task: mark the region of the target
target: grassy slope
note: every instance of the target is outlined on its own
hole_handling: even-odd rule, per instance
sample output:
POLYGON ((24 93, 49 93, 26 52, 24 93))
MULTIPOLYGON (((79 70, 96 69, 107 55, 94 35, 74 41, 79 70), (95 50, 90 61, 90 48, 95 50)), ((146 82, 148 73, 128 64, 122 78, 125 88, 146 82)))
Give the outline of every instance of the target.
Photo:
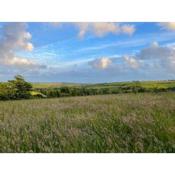
POLYGON ((84 84, 68 83, 33 83, 33 87, 36 88, 56 88, 64 86, 72 87, 76 87, 83 86, 91 88, 106 88, 104 87, 113 88, 119 86, 129 86, 138 85, 144 88, 166 88, 164 89, 168 88, 175 87, 175 81, 142 81, 140 82, 120 82, 108 83, 92 84, 84 84))
POLYGON ((72 87, 76 87, 81 85, 82 84, 70 83, 64 83, 55 82, 51 83, 32 83, 34 89, 35 88, 56 88, 65 86, 72 87))
POLYGON ((166 88, 175 87, 175 81, 142 81, 138 82, 118 82, 110 83, 96 84, 88 85, 88 87, 92 87, 101 88, 108 87, 110 88, 118 86, 136 86, 134 85, 140 86, 144 88, 166 88))
POLYGON ((44 99, 30 100, 12 101, 0 102, 0 152, 175 152, 175 93, 170 93, 150 94, 143 93, 139 94, 129 94, 109 95, 99 96, 77 97, 73 97, 54 99, 44 99))

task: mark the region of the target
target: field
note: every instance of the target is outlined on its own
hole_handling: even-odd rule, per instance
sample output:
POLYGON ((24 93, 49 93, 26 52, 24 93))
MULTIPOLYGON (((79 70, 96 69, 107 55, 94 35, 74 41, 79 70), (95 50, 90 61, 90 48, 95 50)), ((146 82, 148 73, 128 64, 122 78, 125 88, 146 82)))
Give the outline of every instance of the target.
POLYGON ((73 83, 64 83, 54 82, 50 83, 46 82, 48 83, 32 83, 34 89, 35 88, 58 88, 64 86, 70 87, 74 87, 81 86, 81 84, 73 83))
POLYGON ((169 80, 165 81, 142 81, 122 82, 103 83, 97 84, 91 84, 61 83, 33 83, 33 91, 37 94, 33 96, 43 96, 40 94, 42 94, 46 97, 51 98, 55 97, 76 96, 98 95, 111 94, 127 93, 150 92, 175 92, 175 81, 173 80, 169 80))
POLYGON ((161 81, 145 81, 121 82, 104 83, 94 84, 85 84, 67 83, 32 83, 34 88, 59 88, 64 86, 71 87, 83 87, 81 86, 88 88, 112 88, 125 86, 129 87, 136 86, 136 85, 147 89, 156 88, 160 89, 161 88, 167 89, 168 88, 174 88, 175 86, 175 80, 166 80, 168 81, 163 80, 161 81))
POLYGON ((0 152, 84 152, 103 152, 107 153, 112 152, 175 152, 175 93, 171 92, 166 92, 164 93, 133 93, 110 95, 104 95, 77 97, 65 97, 50 99, 39 99, 8 101, 0 101, 0 152))

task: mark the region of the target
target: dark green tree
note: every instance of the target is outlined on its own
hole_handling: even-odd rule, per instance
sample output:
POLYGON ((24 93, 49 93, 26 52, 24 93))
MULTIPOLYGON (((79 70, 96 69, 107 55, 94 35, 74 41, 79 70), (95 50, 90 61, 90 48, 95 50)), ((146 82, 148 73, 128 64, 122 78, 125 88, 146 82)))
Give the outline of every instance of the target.
POLYGON ((14 80, 10 80, 8 81, 10 88, 14 90, 15 92, 15 98, 18 99, 25 98, 29 98, 30 96, 30 91, 32 88, 32 84, 24 80, 24 79, 21 75, 17 75, 14 80))

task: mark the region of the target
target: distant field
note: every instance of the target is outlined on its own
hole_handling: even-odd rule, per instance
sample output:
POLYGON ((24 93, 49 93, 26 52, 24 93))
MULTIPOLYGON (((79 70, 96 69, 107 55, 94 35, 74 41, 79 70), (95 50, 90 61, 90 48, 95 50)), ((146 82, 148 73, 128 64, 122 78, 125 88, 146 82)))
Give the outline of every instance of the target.
POLYGON ((96 84, 89 84, 59 83, 34 83, 33 85, 32 94, 34 94, 33 97, 43 97, 48 98, 59 97, 78 96, 99 95, 110 94, 131 93, 144 93, 151 92, 149 93, 155 92, 153 93, 164 92, 175 92, 175 82, 174 80, 171 80, 167 81, 143 81, 123 82, 104 83, 96 84))
POLYGON ((79 97, 69 97, 50 99, 43 99, 25 100, 0 102, 0 152, 175 152, 175 93, 165 92, 167 93, 149 93, 106 95, 79 97))
POLYGON ((81 86, 89 88, 104 88, 109 87, 107 88, 112 88, 120 86, 131 86, 135 85, 140 86, 144 88, 166 88, 164 89, 169 88, 175 87, 175 80, 171 80, 167 81, 146 81, 124 82, 120 82, 108 83, 90 84, 85 84, 67 83, 32 83, 34 88, 57 88, 65 86, 72 87, 79 87, 81 86))
POLYGON ((58 82, 54 82, 52 83, 32 83, 34 89, 35 88, 57 88, 65 86, 71 87, 74 86, 78 86, 81 84, 71 83, 58 83, 60 82, 56 83, 58 82))
POLYGON ((107 87, 111 88, 119 86, 123 87, 121 86, 135 86, 135 85, 145 88, 149 89, 150 88, 168 88, 175 87, 175 81, 173 80, 171 81, 143 81, 127 82, 121 82, 107 83, 97 84, 87 85, 87 87, 91 87, 102 88, 107 87))

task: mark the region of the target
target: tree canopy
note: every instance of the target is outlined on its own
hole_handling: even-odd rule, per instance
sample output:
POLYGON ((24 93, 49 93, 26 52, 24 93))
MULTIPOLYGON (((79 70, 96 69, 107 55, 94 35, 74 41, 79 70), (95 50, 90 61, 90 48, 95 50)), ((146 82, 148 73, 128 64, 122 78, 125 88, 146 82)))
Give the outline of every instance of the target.
POLYGON ((23 99, 30 98, 30 92, 32 88, 32 84, 24 80, 24 78, 20 75, 18 75, 14 77, 14 80, 9 80, 8 82, 4 83, 0 83, 0 99, 4 99, 2 100, 9 99, 23 99))

